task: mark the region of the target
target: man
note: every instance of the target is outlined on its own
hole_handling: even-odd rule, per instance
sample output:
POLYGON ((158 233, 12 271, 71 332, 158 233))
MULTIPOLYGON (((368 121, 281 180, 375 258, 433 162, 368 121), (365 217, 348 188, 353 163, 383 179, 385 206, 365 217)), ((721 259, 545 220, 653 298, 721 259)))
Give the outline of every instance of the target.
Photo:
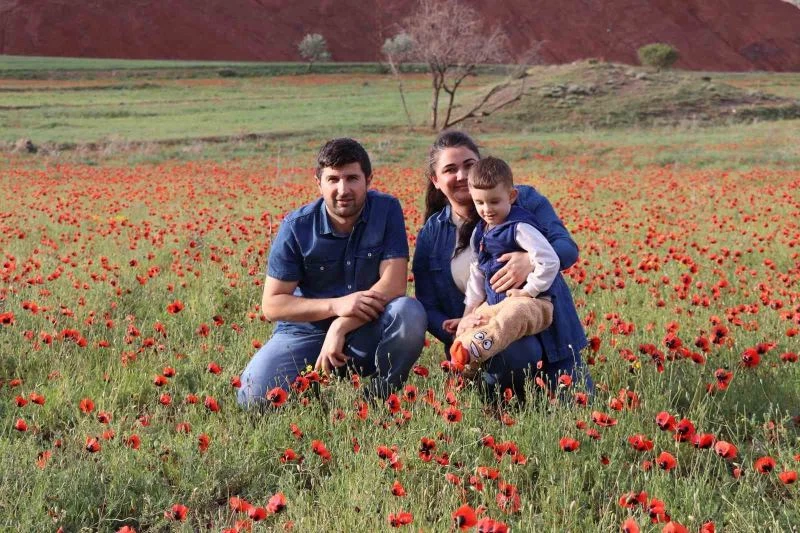
POLYGON ((408 246, 401 206, 396 198, 369 189, 372 171, 368 154, 358 142, 347 137, 326 142, 317 156, 316 180, 322 197, 292 213, 284 219, 271 247, 261 309, 268 320, 277 322, 271 338, 253 357, 242 374, 238 400, 241 405, 264 402, 267 391, 278 385, 288 390, 296 377, 310 365, 320 372, 342 371, 345 366, 364 376, 373 375, 368 392, 383 398, 403 384, 422 349, 427 321, 424 307, 414 299, 406 297, 408 246))

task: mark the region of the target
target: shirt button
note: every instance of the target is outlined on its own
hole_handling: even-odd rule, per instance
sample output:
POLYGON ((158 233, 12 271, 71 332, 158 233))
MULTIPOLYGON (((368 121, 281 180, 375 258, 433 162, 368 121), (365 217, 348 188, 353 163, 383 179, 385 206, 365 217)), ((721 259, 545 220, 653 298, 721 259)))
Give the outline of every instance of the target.
POLYGON ((348 260, 346 263, 348 266, 351 265, 351 261, 348 260))
POLYGON ((324 266, 320 266, 320 270, 323 271, 324 270, 324 266))
POLYGON ((368 252, 367 255, 368 257, 372 257, 372 253, 370 252, 368 252))
POLYGON ((347 286, 348 290, 352 289, 352 285, 349 285, 347 286))

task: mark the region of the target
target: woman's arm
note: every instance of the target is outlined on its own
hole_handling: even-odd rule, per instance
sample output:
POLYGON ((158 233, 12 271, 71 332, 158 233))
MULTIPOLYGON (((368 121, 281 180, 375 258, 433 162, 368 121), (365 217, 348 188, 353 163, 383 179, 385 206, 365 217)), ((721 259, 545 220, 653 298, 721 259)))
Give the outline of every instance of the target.
MULTIPOLYGON (((432 272, 429 265, 429 258, 432 252, 432 245, 427 227, 423 227, 417 237, 412 266, 412 271, 414 275, 415 295, 426 310, 428 324, 427 329, 432 335, 446 344, 452 341, 453 335, 443 328, 443 324, 446 320, 457 317, 447 317, 439 306, 432 272)), ((441 270, 434 275, 442 275, 441 270)))
POLYGON ((532 187, 523 185, 518 187, 520 193, 517 201, 519 205, 533 214, 547 239, 557 254, 561 264, 561 271, 569 268, 577 261, 579 254, 578 246, 573 239, 547 198, 536 191, 532 187))

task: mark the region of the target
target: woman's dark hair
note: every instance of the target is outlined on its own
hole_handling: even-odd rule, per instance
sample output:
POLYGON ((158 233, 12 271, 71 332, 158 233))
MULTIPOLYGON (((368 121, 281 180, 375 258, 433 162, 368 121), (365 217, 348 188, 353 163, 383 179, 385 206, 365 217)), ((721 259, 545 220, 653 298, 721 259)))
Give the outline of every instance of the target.
POLYGON ((338 168, 356 162, 358 162, 365 177, 369 178, 372 172, 370 159, 366 151, 360 143, 350 138, 337 138, 329 141, 321 148, 317 156, 317 166, 315 174, 318 179, 321 178, 323 168, 338 168))
POLYGON ((449 130, 440 133, 435 140, 430 149, 428 159, 426 171, 427 184, 425 200, 425 213, 424 220, 427 220, 430 216, 444 208, 447 204, 447 200, 443 193, 434 186, 431 180, 435 175, 435 170, 441 152, 448 148, 465 147, 471 151, 480 159, 480 152, 474 140, 466 133, 456 130, 449 130))

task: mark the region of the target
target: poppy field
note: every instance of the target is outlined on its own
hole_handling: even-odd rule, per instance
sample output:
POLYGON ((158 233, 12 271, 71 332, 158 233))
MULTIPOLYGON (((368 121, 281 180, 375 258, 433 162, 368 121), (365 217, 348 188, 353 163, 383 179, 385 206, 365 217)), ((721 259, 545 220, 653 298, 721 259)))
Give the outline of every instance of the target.
MULTIPOLYGON (((608 148, 582 140, 547 141, 530 150, 530 138, 494 132, 485 136, 485 152, 509 159, 518 182, 532 184, 548 197, 580 247, 580 260, 565 274, 591 343, 583 354, 596 387, 593 395, 565 378, 553 387, 531 379, 525 404, 506 393, 498 405, 487 405, 474 386, 441 369, 442 347, 432 336, 406 386, 384 403, 364 402, 360 389, 367 376, 336 379, 307 372, 288 392, 270 390, 265 411, 244 411, 235 403, 240 371, 272 331, 259 309, 270 241, 285 214, 316 197, 312 156, 324 138, 297 142, 292 167, 269 152, 239 159, 86 164, 77 161, 6 155, 0 163, 0 528, 24 531, 530 531, 796 531, 800 516, 800 170, 795 144, 782 142, 792 164, 755 159, 770 143, 757 126, 742 126, 724 142, 697 135, 709 152, 740 156, 735 169, 720 156, 714 165, 668 164, 659 158, 665 147, 634 147, 636 135, 612 139, 608 148)), ((412 137, 366 132, 360 138, 375 157, 374 188, 396 195, 403 205, 411 249, 422 222, 426 131, 412 137)))

